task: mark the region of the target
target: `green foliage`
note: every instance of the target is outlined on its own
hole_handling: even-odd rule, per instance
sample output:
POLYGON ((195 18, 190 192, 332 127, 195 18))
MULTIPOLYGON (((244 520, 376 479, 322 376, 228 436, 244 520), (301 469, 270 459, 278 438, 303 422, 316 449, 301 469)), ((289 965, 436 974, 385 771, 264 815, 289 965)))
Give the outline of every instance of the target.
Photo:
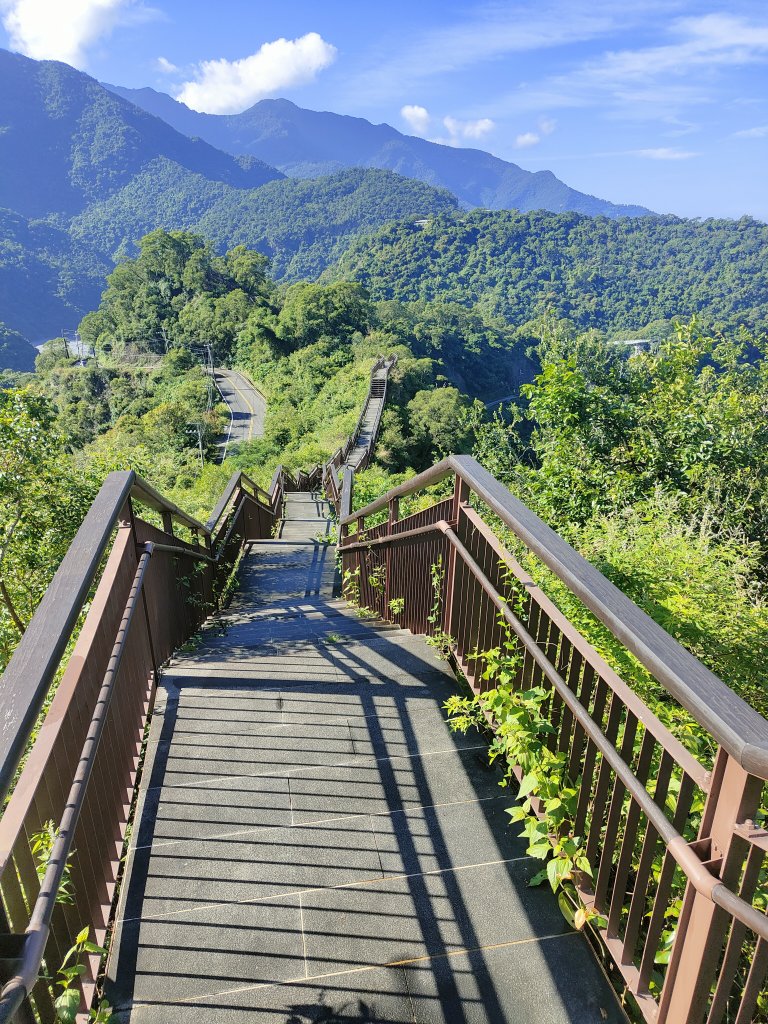
POLYGON ((16 331, 10 329, 0 322, 0 369, 5 369, 30 372, 34 369, 36 352, 25 337, 16 331))
MULTIPOLYGON (((548 337, 541 374, 524 390, 528 405, 515 409, 511 424, 498 418, 477 426, 476 455, 539 515, 565 537, 622 590, 763 714, 768 711, 761 668, 768 626, 765 596, 768 477, 766 418, 758 413, 768 399, 766 364, 752 339, 712 339, 690 324, 653 352, 627 356, 591 336, 574 339, 548 337)), ((705 760, 711 756, 707 742, 653 680, 557 579, 502 530, 506 541, 574 623, 656 709, 658 714, 705 760)))
MULTIPOLYGON (((75 1024, 78 1018, 81 998, 79 979, 87 970, 81 958, 86 954, 101 957, 107 955, 107 950, 88 940, 89 928, 85 927, 78 933, 74 945, 67 951, 58 972, 57 985, 61 990, 54 1002, 57 1020, 63 1024, 75 1024)), ((89 1009, 88 1020, 97 1024, 111 1024, 115 1019, 110 1006, 105 1000, 101 1000, 98 1007, 89 1009)))
POLYGON ((522 834, 528 839, 527 854, 548 863, 530 881, 531 886, 548 880, 554 892, 577 871, 591 877, 591 867, 584 854, 582 838, 574 835, 573 828, 579 789, 567 776, 567 758, 564 753, 550 750, 546 739, 555 731, 548 718, 549 691, 540 686, 521 691, 516 685, 523 661, 521 649, 501 616, 500 621, 505 628, 505 638, 500 647, 476 653, 472 657, 483 662, 482 680, 493 682, 493 687, 479 695, 450 697, 445 704, 452 729, 463 732, 473 727, 493 729, 489 753, 490 762, 501 761, 504 785, 519 780, 517 797, 523 802, 509 810, 511 822, 523 822, 522 834), (541 808, 537 816, 533 810, 533 801, 541 808))
MULTIPOLYGON (((59 832, 53 820, 48 820, 40 831, 32 835, 30 839, 30 850, 33 857, 38 878, 41 884, 45 876, 55 843, 58 838, 59 832)), ((71 849, 56 895, 56 904, 74 905, 74 892, 69 863, 76 851, 71 849)))
POLYGON ((206 236, 219 250, 242 244, 269 256, 277 279, 291 281, 316 277, 341 255, 359 232, 373 230, 390 221, 417 214, 445 213, 456 208, 456 199, 446 191, 385 170, 358 167, 328 175, 274 180, 254 189, 235 187, 194 172, 166 158, 154 159, 117 192, 102 201, 93 203, 71 222, 72 237, 104 254, 133 254, 136 241, 151 229, 192 230, 206 236))
POLYGON ((77 468, 70 454, 66 441, 57 427, 54 409, 48 401, 31 393, 29 389, 0 391, 0 665, 4 666, 77 529, 97 489, 97 483, 90 470, 77 468))
POLYGON ((698 313, 705 323, 756 327, 767 320, 768 288, 763 270, 768 239, 768 226, 752 219, 695 221, 669 217, 588 217, 574 213, 549 213, 540 209, 533 212, 475 210, 389 225, 355 242, 327 276, 359 281, 375 299, 424 300, 451 300, 469 305, 477 303, 486 314, 502 316, 510 323, 521 327, 548 311, 572 321, 580 328, 627 329, 633 332, 654 321, 698 313))

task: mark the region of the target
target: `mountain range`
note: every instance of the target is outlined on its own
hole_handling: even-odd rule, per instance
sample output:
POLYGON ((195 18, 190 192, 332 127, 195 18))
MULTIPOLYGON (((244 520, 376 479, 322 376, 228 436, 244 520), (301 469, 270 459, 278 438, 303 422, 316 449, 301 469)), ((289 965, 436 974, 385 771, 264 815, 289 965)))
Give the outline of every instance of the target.
MULTIPOLYGON (((637 317, 624 307, 624 255, 634 267, 632 288, 642 288, 648 319, 716 307, 715 290, 733 316, 763 308, 764 295, 753 309, 751 293, 737 282, 744 231, 736 222, 697 222, 653 215, 643 207, 615 205, 571 189, 549 172, 531 173, 482 151, 439 145, 357 118, 303 109, 284 99, 264 100, 238 115, 201 115, 160 92, 109 87, 62 63, 35 60, 0 50, 0 324, 6 324, 0 365, 30 368, 34 353, 19 335, 39 342, 76 326, 84 313, 96 306, 107 275, 118 259, 135 254, 138 239, 154 228, 195 230, 220 251, 242 243, 268 254, 276 280, 357 277, 376 295, 482 303, 516 323, 542 304, 595 325, 628 324, 637 317), (692 278, 683 301, 675 290, 681 279, 674 269, 690 250, 701 287, 692 278), (599 312, 606 287, 612 294, 604 316, 599 312), (668 267, 665 275, 648 276, 655 266, 668 267), (611 254, 602 251, 609 237, 611 254)), ((746 226, 759 251, 765 251, 760 226, 746 226)))
POLYGON ((402 134, 387 124, 375 125, 362 118, 304 109, 285 99, 264 99, 237 115, 215 115, 196 112, 167 95, 149 88, 131 89, 108 85, 109 89, 188 135, 196 136, 229 153, 259 158, 292 177, 315 177, 350 167, 383 168, 451 191, 465 208, 571 211, 611 217, 647 215, 652 211, 637 205, 619 205, 573 190, 548 171, 530 172, 481 150, 453 147, 402 134))

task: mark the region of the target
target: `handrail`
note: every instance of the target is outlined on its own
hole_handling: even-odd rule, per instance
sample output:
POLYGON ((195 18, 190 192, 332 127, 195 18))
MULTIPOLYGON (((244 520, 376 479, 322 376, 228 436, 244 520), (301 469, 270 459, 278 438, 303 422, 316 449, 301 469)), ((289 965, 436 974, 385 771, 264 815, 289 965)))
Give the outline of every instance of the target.
POLYGON ((79 615, 82 609, 121 512, 131 494, 136 478, 132 471, 112 472, 104 482, 21 639, 2 677, 4 711, 0 721, 0 806, 4 800, 13 781, 15 772, 79 615))
POLYGON ((271 502, 271 495, 264 490, 242 471, 236 471, 231 476, 211 515, 203 528, 207 534, 212 535, 236 491, 244 485, 251 487, 256 497, 264 498, 271 502))
POLYGON ((397 542, 435 532, 442 533, 458 552, 497 610, 504 618, 535 663, 541 668, 573 715, 598 749, 664 841, 673 857, 700 893, 735 916, 763 939, 768 940, 768 918, 723 884, 698 857, 636 777, 630 767, 605 737, 551 661, 542 651, 534 638, 504 600, 459 538, 452 523, 441 521, 395 535, 345 545, 345 551, 397 542))
MULTIPOLYGON (((733 1019, 751 1021, 768 967, 768 919, 758 898, 765 891, 760 874, 768 844, 760 815, 768 772, 768 722, 647 615, 470 456, 452 456, 352 513, 353 472, 344 473, 339 552, 352 600, 416 633, 435 635, 478 696, 496 685, 493 651, 510 649, 510 690, 542 694, 542 745, 558 757, 574 800, 566 826, 579 853, 579 869, 567 875, 610 956, 648 1024, 707 1021, 720 1024, 733 999, 733 1019), (641 698, 599 654, 503 545, 482 511, 497 519, 589 609, 705 731, 716 752, 711 772, 687 750, 641 698), (398 500, 441 481, 453 475, 452 494, 400 519, 398 500), (657 967, 672 911, 677 924, 666 969, 657 967), (388 519, 368 528, 365 520, 386 510, 388 519), (740 972, 746 955, 751 960, 747 979, 740 972)), ((528 807, 550 834, 558 832, 542 798, 530 795, 528 807)), ((524 769, 510 762, 506 769, 521 781, 524 769)), ((480 703, 492 728, 493 702, 480 703)))
MULTIPOLYGON (((170 517, 199 535, 210 539, 212 530, 242 479, 256 487, 243 473, 234 474, 215 511, 208 524, 203 524, 167 499, 133 471, 119 471, 109 474, 94 500, 10 660, 3 675, 4 712, 0 720, 0 805, 10 789, 16 770, 66 647, 126 502, 131 499, 170 517)), ((192 550, 185 552, 192 557, 205 560, 204 554, 192 550)))
POLYGON ((391 500, 403 497, 436 483, 454 472, 502 521, 638 659, 683 707, 691 713, 747 772, 768 780, 768 722, 567 543, 500 483, 471 456, 452 455, 356 512, 345 512, 341 519, 342 529, 387 507, 391 500))
MULTIPOLYGON (((71 715, 80 715, 83 706, 93 708, 91 723, 79 762, 72 762, 73 780, 67 801, 50 816, 60 823, 42 886, 26 889, 34 901, 25 934, 16 975, 0 993, 0 1021, 9 1020, 32 990, 49 943, 71 938, 51 916, 67 863, 91 771, 100 772, 93 783, 100 792, 104 767, 94 769, 98 745, 134 611, 144 603, 144 624, 135 643, 148 645, 138 659, 125 658, 130 685, 141 690, 144 671, 155 681, 158 663, 197 627, 221 585, 220 566, 234 564, 241 545, 270 536, 286 489, 320 486, 329 464, 295 475, 278 465, 267 492, 243 472, 233 473, 206 524, 185 512, 132 471, 113 473, 106 478, 10 661, 3 678, 4 711, 0 723, 0 800, 6 797, 75 628, 109 547, 108 574, 102 577, 90 612, 54 701, 58 712, 46 720, 37 746, 37 762, 26 765, 35 777, 24 775, 3 816, 3 883, 12 887, 20 856, 25 865, 27 837, 40 826, 43 803, 38 805, 34 780, 40 770, 45 794, 51 786, 45 772, 56 771, 76 753, 67 749, 71 715), (150 573, 146 588, 143 579, 152 554, 166 554, 203 563, 195 603, 182 598, 178 614, 164 614, 168 595, 190 586, 190 578, 175 561, 161 560, 158 574, 150 573), (133 581, 94 709, 92 666, 100 666, 102 629, 114 630, 119 612, 110 604, 115 586, 127 586, 125 574, 129 566, 133 581), (134 517, 134 503, 148 507, 162 516, 162 530, 134 517), (196 543, 190 544, 174 537, 174 522, 191 532, 196 543), (151 536, 137 552, 138 562, 132 561, 131 548, 151 536), (85 706, 74 701, 75 692, 84 694, 85 706), (156 658, 158 634, 163 654, 156 658)), ((114 859, 105 848, 103 885, 113 885, 114 859)), ((126 759, 119 770, 136 771, 126 759)), ((346 442, 348 451, 359 434, 359 430, 346 442)), ((21 922, 19 907, 14 910, 13 923, 21 922)), ((387 361, 378 360, 374 373, 387 361)), ((121 830, 126 820, 113 822, 121 830)))
POLYGON ((147 543, 138 564, 82 751, 41 885, 26 931, 20 965, 13 978, 0 991, 0 1023, 10 1021, 35 983, 48 939, 54 907, 72 845, 75 828, 79 819, 100 740, 104 730, 106 719, 131 622, 141 596, 146 569, 153 552, 154 544, 147 543))

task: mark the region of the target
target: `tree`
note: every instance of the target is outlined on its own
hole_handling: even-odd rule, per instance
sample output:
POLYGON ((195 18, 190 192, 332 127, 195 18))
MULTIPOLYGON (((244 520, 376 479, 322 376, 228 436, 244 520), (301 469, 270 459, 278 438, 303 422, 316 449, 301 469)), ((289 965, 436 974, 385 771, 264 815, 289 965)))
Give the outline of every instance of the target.
POLYGON ((76 467, 57 428, 54 410, 48 401, 34 395, 28 389, 0 391, 0 663, 4 665, 33 613, 79 525, 96 490, 93 478, 76 467))

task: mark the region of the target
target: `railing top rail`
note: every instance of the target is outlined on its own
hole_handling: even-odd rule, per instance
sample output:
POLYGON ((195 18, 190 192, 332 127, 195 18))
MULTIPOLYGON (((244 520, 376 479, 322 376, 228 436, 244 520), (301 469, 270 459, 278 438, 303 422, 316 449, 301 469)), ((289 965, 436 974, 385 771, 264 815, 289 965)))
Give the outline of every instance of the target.
MULTIPOLYGON (((132 471, 113 472, 107 477, 35 612, 3 675, 3 713, 0 717, 0 805, 11 786, 15 772, 88 593, 121 512, 135 485, 136 477, 132 471)), ((138 499, 143 500, 146 493, 143 489, 138 499)))
POLYGON ((198 520, 186 513, 173 503, 167 499, 141 477, 134 474, 134 483, 130 495, 142 504, 159 512, 170 514, 173 520, 182 524, 194 532, 203 533, 209 533, 208 528, 198 520))
POLYGON ((230 478, 210 517, 204 526, 204 530, 209 534, 213 533, 238 488, 245 485, 253 490, 255 496, 271 502, 271 495, 264 490, 242 471, 235 471, 230 478))
POLYGON ((342 527, 384 509, 392 498, 403 497, 436 483, 455 472, 468 486, 535 555, 568 586, 571 591, 652 674, 683 707, 751 774, 768 780, 768 722, 613 584, 476 461, 471 456, 451 456, 395 488, 357 512, 343 511, 341 522, 342 527))

